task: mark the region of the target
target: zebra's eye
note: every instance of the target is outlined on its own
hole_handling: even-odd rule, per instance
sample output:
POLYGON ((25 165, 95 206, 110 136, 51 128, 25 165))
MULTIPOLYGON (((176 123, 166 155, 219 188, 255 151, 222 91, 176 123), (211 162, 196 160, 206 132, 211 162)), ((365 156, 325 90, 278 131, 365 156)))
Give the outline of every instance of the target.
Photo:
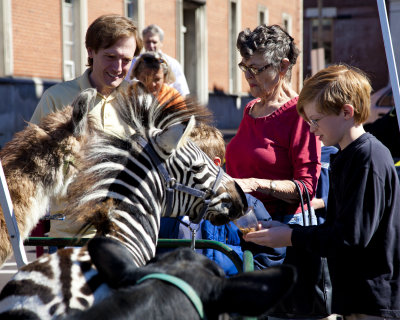
POLYGON ((206 164, 195 164, 197 165, 192 165, 191 168, 191 170, 195 172, 199 172, 203 170, 205 168, 206 164))

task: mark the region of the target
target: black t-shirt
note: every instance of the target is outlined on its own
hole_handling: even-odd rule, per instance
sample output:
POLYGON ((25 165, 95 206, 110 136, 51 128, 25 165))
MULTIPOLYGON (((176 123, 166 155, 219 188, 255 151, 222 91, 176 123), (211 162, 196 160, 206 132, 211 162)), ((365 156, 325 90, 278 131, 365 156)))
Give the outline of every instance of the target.
POLYGON ((343 150, 331 156, 331 169, 327 219, 323 225, 314 227, 301 227, 293 230, 292 239, 293 246, 300 246, 320 255, 327 257, 332 281, 333 312, 341 314, 359 313, 396 318, 400 317, 400 193, 398 177, 389 150, 371 134, 365 133, 343 150))

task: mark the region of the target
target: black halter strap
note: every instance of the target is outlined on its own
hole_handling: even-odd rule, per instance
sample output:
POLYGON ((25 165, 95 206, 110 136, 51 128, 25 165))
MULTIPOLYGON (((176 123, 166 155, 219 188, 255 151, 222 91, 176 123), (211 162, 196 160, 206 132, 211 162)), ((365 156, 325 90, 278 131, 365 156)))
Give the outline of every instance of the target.
MULTIPOLYGON (((202 209, 199 214, 192 222, 198 224, 203 218, 211 202, 211 198, 209 199, 204 199, 204 204, 202 209)), ((216 192, 223 177, 224 171, 220 166, 219 169, 218 173, 211 190, 211 195, 214 195, 216 192)))
POLYGON ((161 162, 159 157, 151 145, 142 137, 138 137, 138 143, 149 156, 156 166, 158 171, 163 178, 166 188, 166 211, 165 216, 169 217, 172 213, 172 208, 173 196, 174 190, 184 192, 199 198, 203 199, 204 204, 202 209, 200 213, 193 222, 198 224, 203 217, 208 208, 211 200, 206 198, 211 192, 211 195, 215 194, 218 187, 222 179, 224 173, 222 168, 220 168, 215 181, 213 185, 212 189, 207 192, 189 187, 181 184, 177 182, 175 178, 171 178, 163 163, 161 162))

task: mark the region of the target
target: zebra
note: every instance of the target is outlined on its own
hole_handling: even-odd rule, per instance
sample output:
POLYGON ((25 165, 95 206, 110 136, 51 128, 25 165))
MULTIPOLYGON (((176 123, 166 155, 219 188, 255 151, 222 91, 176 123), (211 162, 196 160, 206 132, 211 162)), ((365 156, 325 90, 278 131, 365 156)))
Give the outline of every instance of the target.
MULTIPOLYGON (((204 218, 215 224, 222 224, 239 217, 247 210, 247 203, 243 192, 233 179, 221 171, 188 137, 196 122, 195 117, 200 121, 207 119, 210 115, 207 109, 187 99, 183 102, 168 101, 161 105, 155 100, 151 101, 132 86, 126 91, 117 91, 118 111, 124 122, 131 125, 135 132, 131 137, 111 136, 100 132, 92 136, 85 149, 82 170, 68 189, 67 217, 83 225, 82 231, 94 225, 97 231, 96 236, 104 236, 114 239, 126 247, 132 255, 132 264, 141 267, 154 257, 161 216, 187 215, 194 221, 204 218)), ((0 317, 52 319, 66 315, 74 310, 84 310, 108 297, 112 291, 98 273, 91 260, 86 246, 79 248, 66 248, 45 256, 21 268, 0 294, 0 317)))

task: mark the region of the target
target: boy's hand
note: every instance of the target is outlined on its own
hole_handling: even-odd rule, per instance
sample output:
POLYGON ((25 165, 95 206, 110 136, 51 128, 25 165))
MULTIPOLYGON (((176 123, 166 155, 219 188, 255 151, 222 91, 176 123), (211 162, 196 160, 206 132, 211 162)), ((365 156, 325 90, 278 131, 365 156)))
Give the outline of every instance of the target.
POLYGON ((270 221, 266 222, 262 222, 262 227, 266 226, 266 228, 253 232, 251 232, 243 236, 243 240, 253 242, 259 245, 263 245, 269 247, 276 248, 290 246, 292 245, 291 240, 292 229, 286 225, 276 221, 270 221))
POLYGON ((286 226, 286 224, 284 224, 278 221, 274 220, 270 220, 268 221, 259 221, 259 229, 265 229, 269 228, 282 226, 286 226))

